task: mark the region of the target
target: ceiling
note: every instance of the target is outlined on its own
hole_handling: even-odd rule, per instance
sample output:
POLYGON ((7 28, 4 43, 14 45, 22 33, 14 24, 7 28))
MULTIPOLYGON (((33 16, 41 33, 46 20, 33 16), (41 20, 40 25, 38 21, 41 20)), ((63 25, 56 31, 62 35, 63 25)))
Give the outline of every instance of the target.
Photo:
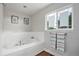
POLYGON ((10 10, 16 12, 28 15, 29 16, 30 16, 36 13, 36 12, 40 12, 38 11, 44 8, 50 4, 51 3, 5 3, 4 6, 10 10), (24 9, 24 7, 25 7, 25 8, 24 9))

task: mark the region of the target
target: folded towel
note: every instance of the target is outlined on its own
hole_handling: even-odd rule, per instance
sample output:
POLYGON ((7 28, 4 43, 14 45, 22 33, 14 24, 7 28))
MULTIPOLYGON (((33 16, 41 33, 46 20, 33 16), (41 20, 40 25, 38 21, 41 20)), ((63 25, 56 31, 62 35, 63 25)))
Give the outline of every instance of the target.
POLYGON ((50 44, 53 49, 56 49, 56 38, 51 38, 50 41, 51 44, 50 44))
POLYGON ((62 54, 64 51, 64 39, 57 39, 57 51, 61 52, 62 54))

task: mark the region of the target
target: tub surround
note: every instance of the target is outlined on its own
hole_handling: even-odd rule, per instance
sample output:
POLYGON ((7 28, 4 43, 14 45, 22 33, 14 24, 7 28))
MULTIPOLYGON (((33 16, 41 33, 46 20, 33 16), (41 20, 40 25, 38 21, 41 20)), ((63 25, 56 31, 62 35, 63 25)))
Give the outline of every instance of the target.
MULTIPOLYGON (((13 11, 9 9, 5 6, 4 7, 4 29, 2 29, 6 32, 30 32, 32 30, 31 25, 32 21, 31 23, 31 17, 25 14, 23 14, 13 11), (12 21, 13 20, 12 16, 18 17, 17 24, 15 23, 16 24, 12 23, 12 21), (24 18, 29 18, 29 24, 27 25, 26 23, 25 25, 24 18)), ((14 20, 14 22, 15 22, 15 21, 14 20)))

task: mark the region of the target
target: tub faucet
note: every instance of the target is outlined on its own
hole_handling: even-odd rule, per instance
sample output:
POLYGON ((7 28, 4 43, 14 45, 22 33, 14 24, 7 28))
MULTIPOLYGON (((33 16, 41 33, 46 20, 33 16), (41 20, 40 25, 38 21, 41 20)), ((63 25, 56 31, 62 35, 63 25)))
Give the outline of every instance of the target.
POLYGON ((19 42, 19 45, 23 44, 22 43, 21 39, 19 42))

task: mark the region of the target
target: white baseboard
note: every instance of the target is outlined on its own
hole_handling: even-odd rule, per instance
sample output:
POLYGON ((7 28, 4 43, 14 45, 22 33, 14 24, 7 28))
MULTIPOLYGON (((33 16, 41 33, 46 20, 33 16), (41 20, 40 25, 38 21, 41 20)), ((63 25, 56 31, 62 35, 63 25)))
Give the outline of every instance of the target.
POLYGON ((45 51, 55 56, 63 56, 59 54, 55 51, 52 51, 48 49, 45 49, 45 51))

